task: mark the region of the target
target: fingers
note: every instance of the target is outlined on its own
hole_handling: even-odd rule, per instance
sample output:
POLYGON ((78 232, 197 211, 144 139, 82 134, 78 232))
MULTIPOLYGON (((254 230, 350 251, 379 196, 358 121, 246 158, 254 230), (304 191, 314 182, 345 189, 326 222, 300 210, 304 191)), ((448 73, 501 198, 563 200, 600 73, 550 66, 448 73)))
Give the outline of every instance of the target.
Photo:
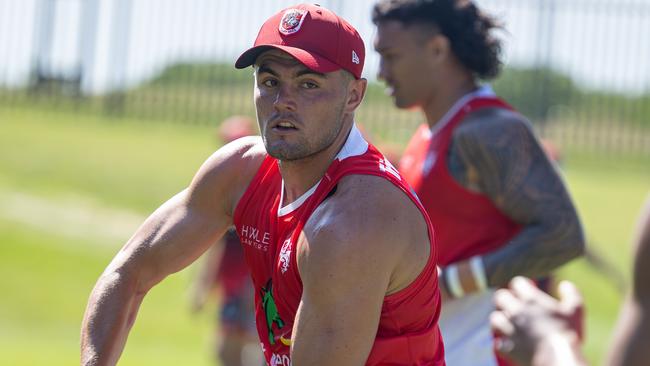
POLYGON ((582 296, 580 292, 574 284, 568 281, 561 281, 558 286, 558 294, 560 303, 563 309, 570 314, 574 312, 583 307, 583 300, 582 296))
POLYGON ((491 327, 494 333, 499 337, 505 336, 506 337, 510 337, 515 333, 515 328, 506 315, 501 311, 494 311, 490 316, 490 321, 491 327))
POLYGON ((495 292, 494 298, 494 302, 497 310, 499 310, 505 313, 507 317, 511 317, 521 311, 523 304, 520 299, 515 296, 514 292, 504 289, 500 289, 495 292))
POLYGON ((510 283, 510 287, 513 293, 520 299, 525 302, 530 304, 532 303, 543 306, 545 308, 550 309, 556 307, 556 300, 552 297, 537 287, 533 281, 527 278, 518 276, 512 279, 510 283))
POLYGON ((502 357, 509 358, 508 356, 514 349, 514 343, 511 339, 507 338, 500 338, 496 337, 494 341, 494 346, 496 350, 502 357))
POLYGON ((513 292, 518 298, 527 300, 537 298, 542 291, 537 288, 533 282, 529 278, 518 276, 513 278, 510 282, 509 286, 513 292))
POLYGON ((582 296, 578 289, 573 283, 566 281, 562 281, 558 286, 558 294, 561 308, 566 321, 566 326, 576 334, 581 343, 584 339, 584 304, 582 296))

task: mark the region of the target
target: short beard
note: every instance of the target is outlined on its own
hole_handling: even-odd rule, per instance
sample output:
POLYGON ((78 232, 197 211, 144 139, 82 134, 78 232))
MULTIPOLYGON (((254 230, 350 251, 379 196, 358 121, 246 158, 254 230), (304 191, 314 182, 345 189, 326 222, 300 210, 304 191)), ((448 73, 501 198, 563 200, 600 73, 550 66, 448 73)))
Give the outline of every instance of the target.
POLYGON ((276 147, 272 147, 267 144, 266 138, 263 139, 267 152, 272 157, 281 161, 291 162, 309 158, 318 154, 326 150, 332 145, 343 128, 343 110, 344 106, 342 103, 336 115, 337 126, 326 135, 321 137, 318 141, 311 143, 304 141, 300 143, 292 145, 288 145, 284 144, 276 147))

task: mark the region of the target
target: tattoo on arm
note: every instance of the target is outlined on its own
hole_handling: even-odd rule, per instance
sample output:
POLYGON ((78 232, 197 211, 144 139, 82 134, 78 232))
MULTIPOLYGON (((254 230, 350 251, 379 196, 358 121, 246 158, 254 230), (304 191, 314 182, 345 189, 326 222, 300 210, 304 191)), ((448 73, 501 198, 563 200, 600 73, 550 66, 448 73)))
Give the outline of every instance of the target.
POLYGON ((463 186, 486 195, 504 214, 523 226, 522 230, 504 246, 493 252, 486 254, 483 258, 490 287, 505 286, 511 278, 517 275, 533 277, 541 276, 581 254, 584 248, 584 240, 581 226, 577 214, 562 180, 545 154, 527 122, 520 117, 509 112, 491 110, 480 120, 471 117, 456 129, 448 157, 450 173, 463 186))

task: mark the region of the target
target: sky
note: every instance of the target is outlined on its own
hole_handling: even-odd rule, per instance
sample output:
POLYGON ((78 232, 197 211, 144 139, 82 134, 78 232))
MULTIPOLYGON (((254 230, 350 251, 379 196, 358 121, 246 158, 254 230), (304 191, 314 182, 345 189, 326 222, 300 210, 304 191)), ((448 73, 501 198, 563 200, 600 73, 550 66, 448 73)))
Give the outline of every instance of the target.
MULTIPOLYGON (((80 64, 84 69, 83 88, 86 92, 101 93, 115 88, 134 86, 156 75, 169 65, 180 62, 232 62, 244 50, 252 44, 263 21, 281 8, 293 5, 295 1, 269 0, 0 0, 0 85, 12 87, 25 85, 34 64, 38 62, 52 74, 71 74, 80 64), (46 16, 48 3, 51 7, 53 17, 46 16)), ((515 66, 549 65, 567 74, 584 87, 595 89, 621 91, 635 94, 650 92, 650 0, 477 0, 478 4, 505 24, 505 31, 498 34, 504 40, 506 65, 515 66)), ((320 4, 339 13, 358 29, 365 42, 367 58, 363 76, 374 80, 379 59, 372 49, 374 27, 369 19, 374 0, 320 0, 320 4)))

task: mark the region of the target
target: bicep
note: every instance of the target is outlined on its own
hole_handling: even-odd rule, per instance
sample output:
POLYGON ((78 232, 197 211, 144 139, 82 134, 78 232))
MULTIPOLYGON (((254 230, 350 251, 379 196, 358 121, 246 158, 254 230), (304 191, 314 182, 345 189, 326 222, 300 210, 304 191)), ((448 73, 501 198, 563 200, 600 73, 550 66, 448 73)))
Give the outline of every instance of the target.
MULTIPOLYGON (((310 253, 299 259, 299 266, 304 288, 293 331, 292 360, 296 364, 341 365, 357 365, 364 364, 370 352, 377 332, 383 301, 389 281, 389 274, 380 268, 379 261, 374 259, 372 253, 363 260, 360 253, 349 252, 345 253, 332 248, 327 239, 320 238, 311 243, 304 243, 310 253)), ((336 247, 340 248, 349 244, 338 241, 336 247)), ((349 249, 355 245, 350 243, 349 249)))
POLYGON ((504 120, 488 121, 493 123, 476 123, 466 126, 462 125, 454 137, 451 153, 459 157, 466 169, 476 171, 478 188, 506 215, 520 224, 531 224, 543 222, 554 216, 556 223, 567 222, 575 222, 577 218, 574 208, 562 179, 553 165, 548 159, 527 123, 512 118, 504 120))
POLYGON ((242 159, 242 155, 249 154, 256 145, 243 143, 232 143, 213 154, 199 170, 188 188, 173 197, 156 210, 142 225, 114 259, 108 271, 120 271, 134 275, 137 279, 139 289, 145 291, 168 275, 184 268, 195 260, 221 237, 232 221, 231 216, 237 199, 250 180, 259 165, 259 154, 254 154, 253 158, 242 159))
POLYGON ((220 219, 215 216, 207 215, 187 204, 190 191, 184 190, 170 199, 153 213, 141 226, 118 254, 110 265, 108 270, 137 272, 139 291, 147 290, 168 275, 184 268, 198 258, 203 252, 209 248, 224 231, 228 224, 225 217, 220 219))

